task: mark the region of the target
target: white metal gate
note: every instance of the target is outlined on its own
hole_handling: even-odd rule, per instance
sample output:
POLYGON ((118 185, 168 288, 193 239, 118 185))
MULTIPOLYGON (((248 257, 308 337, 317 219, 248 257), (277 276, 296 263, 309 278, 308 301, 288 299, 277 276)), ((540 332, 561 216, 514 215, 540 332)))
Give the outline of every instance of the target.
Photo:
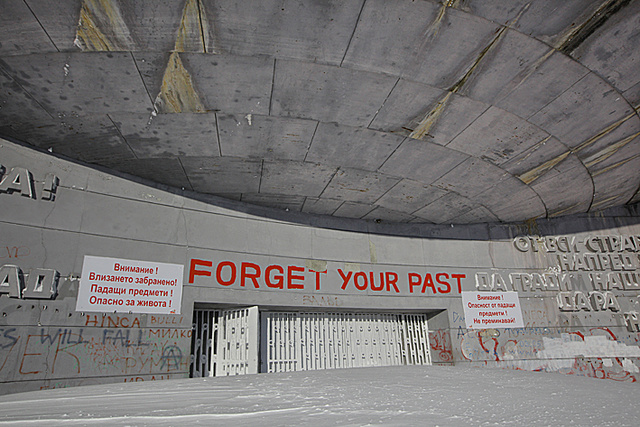
POLYGON ((267 312, 262 315, 262 339, 263 343, 262 372, 277 372, 355 367, 426 364, 431 364, 429 350, 427 317, 422 314, 308 313, 286 312, 267 312))
POLYGON ((258 306, 248 308, 228 310, 218 310, 196 309, 194 313, 191 372, 191 377, 249 374, 258 372, 259 337, 258 318, 258 306))

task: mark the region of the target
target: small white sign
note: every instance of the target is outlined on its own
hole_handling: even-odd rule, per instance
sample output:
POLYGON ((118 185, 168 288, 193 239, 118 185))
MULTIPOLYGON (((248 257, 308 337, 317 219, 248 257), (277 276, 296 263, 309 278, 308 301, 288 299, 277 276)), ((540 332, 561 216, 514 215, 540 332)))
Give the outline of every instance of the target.
POLYGON ((92 312, 113 312, 167 314, 179 314, 180 310, 183 279, 183 265, 89 256, 85 256, 78 294, 76 310, 92 312))
POLYGON ((467 328, 472 329, 516 328, 524 328, 523 319, 517 292, 462 292, 462 300, 464 308, 465 320, 467 328))

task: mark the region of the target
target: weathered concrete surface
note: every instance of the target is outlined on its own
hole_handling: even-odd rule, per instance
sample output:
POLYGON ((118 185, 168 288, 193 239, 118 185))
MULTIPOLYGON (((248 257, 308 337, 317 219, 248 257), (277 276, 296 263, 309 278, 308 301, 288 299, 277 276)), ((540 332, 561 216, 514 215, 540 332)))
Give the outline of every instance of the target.
POLYGON ((640 151, 640 94, 639 52, 640 5, 637 0, 534 1, 413 1, 353 0, 340 2, 217 0, 126 1, 60 0, 54 8, 47 0, 6 0, 0 7, 0 135, 68 156, 171 186, 296 212, 395 223, 449 221, 457 224, 528 219, 592 212, 639 201, 640 176, 636 173, 640 151), (512 185, 502 185, 502 174, 486 174, 486 167, 473 168, 450 189, 437 184, 447 174, 450 181, 465 159, 478 166, 488 161, 504 171, 512 185), (355 197, 339 178, 340 173, 361 176, 366 172, 379 181, 365 197, 355 197), (318 169, 338 171, 328 186, 324 176, 312 185, 318 169), (287 166, 274 186, 259 183, 274 180, 274 168, 264 164, 287 166), (447 195, 442 212, 434 212, 433 197, 447 195), (401 192, 408 202, 392 203, 401 192), (486 198, 472 198, 481 188, 486 198))
MULTIPOLYGON (((640 301, 640 214, 637 206, 612 209, 600 215, 582 214, 564 218, 504 224, 453 225, 457 217, 474 224, 490 215, 479 201, 491 204, 491 195, 469 193, 469 198, 456 197, 442 188, 459 184, 446 176, 426 191, 432 200, 420 200, 419 219, 442 225, 366 223, 306 214, 291 222, 292 213, 254 206, 281 206, 323 214, 339 212, 342 217, 383 217, 398 222, 411 220, 410 214, 399 215, 413 203, 403 192, 417 182, 388 182, 371 172, 352 169, 327 170, 319 163, 256 161, 244 159, 186 157, 185 169, 220 168, 231 184, 279 189, 292 181, 298 186, 289 192, 318 193, 325 184, 337 199, 317 199, 314 205, 303 197, 270 198, 257 191, 244 191, 240 202, 216 198, 199 199, 198 193, 139 183, 1 139, 0 228, 0 389, 1 393, 95 383, 177 378, 189 376, 193 309, 197 303, 218 306, 259 306, 263 309, 421 312, 429 314, 431 352, 434 363, 476 365, 557 372, 626 381, 640 380, 640 301), (128 312, 76 311, 78 291, 86 256, 177 264, 184 267, 181 312, 174 314, 143 314, 135 306, 128 312), (468 328, 461 296, 462 292, 518 292, 524 328, 468 328), (265 277, 219 279, 216 268, 223 261, 229 266, 255 265, 262 273, 271 265, 299 268, 301 276, 293 287, 270 286, 265 277), (372 213, 368 194, 383 192, 388 185, 395 185, 395 193, 386 193, 389 207, 372 213), (398 280, 384 288, 369 278, 395 274, 398 280), (42 271, 60 274, 57 282, 36 282, 42 271), (354 195, 342 203, 339 187, 354 195), (290 175, 315 176, 314 180, 286 178, 290 175), (24 294, 16 287, 20 282, 27 286, 24 294), (194 268, 192 260, 206 263, 194 268), (316 277, 319 267, 327 270, 316 277)), ((535 209, 536 197, 510 200, 499 218, 506 221, 520 209, 535 209)), ((499 191, 508 193, 511 184, 525 185, 521 180, 495 178, 499 191)), ((458 167, 469 169, 477 159, 469 159, 458 167)), ((488 163, 484 167, 488 174, 498 168, 488 163)))

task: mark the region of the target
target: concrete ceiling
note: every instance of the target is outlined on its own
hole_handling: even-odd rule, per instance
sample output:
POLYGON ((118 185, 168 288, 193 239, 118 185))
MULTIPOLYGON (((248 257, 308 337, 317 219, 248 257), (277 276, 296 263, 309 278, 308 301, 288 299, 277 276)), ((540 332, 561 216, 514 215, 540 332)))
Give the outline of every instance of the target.
POLYGON ((348 0, 336 1, 288 0, 234 1, 194 0, 158 1, 60 0, 3 0, 0 4, 0 135, 76 159, 180 188, 293 211, 388 222, 467 223, 522 220, 595 211, 640 201, 640 0, 468 0, 432 1, 348 0))

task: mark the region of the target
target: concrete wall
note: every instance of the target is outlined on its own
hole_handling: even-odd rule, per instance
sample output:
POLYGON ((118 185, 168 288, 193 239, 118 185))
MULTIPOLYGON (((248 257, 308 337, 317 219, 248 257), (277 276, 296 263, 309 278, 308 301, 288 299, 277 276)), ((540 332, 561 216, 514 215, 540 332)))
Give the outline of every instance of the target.
POLYGON ((0 393, 88 384, 188 377, 193 307, 195 303, 309 310, 344 310, 417 311, 430 313, 431 347, 435 363, 459 363, 568 373, 620 380, 639 379, 640 351, 636 311, 640 311, 640 217, 637 206, 615 210, 599 216, 583 216, 508 225, 434 226, 370 224, 265 211, 253 212, 251 207, 215 199, 201 201, 184 194, 138 183, 0 140, 0 162, 5 180, 0 199, 0 393), (143 314, 135 306, 128 312, 107 313, 75 311, 79 285, 85 255, 184 265, 182 301, 179 314, 143 314), (517 291, 525 328, 467 329, 460 292, 517 291), (15 292, 16 281, 25 285, 25 292, 15 292), (226 285, 216 279, 218 270, 226 285))

